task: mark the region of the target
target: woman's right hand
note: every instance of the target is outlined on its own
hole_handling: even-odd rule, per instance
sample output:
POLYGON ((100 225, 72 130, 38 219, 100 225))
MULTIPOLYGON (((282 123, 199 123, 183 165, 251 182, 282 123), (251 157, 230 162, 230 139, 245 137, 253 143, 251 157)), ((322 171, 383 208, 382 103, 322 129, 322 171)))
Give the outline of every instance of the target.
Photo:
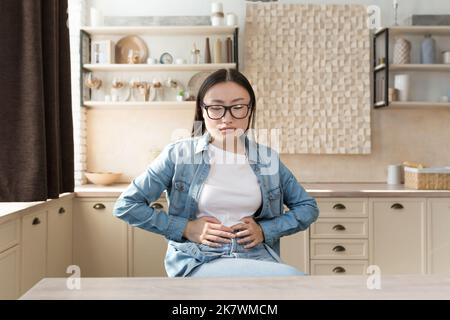
POLYGON ((184 231, 183 236, 187 239, 193 242, 200 243, 212 247, 221 247, 223 243, 231 243, 230 239, 235 238, 235 236, 232 229, 221 224, 219 220, 213 217, 202 217, 195 220, 189 221, 188 222, 184 231))

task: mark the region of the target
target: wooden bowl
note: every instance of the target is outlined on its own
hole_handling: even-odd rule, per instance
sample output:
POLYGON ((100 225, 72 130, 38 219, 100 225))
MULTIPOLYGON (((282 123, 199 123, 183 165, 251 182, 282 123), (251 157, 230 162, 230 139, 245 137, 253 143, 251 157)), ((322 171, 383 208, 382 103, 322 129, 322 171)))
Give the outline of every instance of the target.
POLYGON ((105 185, 110 185, 116 182, 121 175, 121 173, 107 172, 86 172, 85 174, 89 181, 93 183, 93 184, 107 186, 105 185))

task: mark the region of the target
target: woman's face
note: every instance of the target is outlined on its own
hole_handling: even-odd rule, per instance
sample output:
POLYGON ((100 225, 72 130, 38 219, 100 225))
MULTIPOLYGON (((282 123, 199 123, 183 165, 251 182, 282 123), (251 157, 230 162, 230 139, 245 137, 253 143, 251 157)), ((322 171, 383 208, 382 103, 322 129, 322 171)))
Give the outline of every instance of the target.
MULTIPOLYGON (((246 89, 232 81, 229 81, 216 84, 207 91, 204 97, 203 101, 206 106, 229 106, 242 104, 247 105, 250 103, 250 96, 246 89)), ((204 108, 202 110, 206 128, 215 140, 223 140, 230 137, 236 137, 244 133, 248 127, 251 110, 249 110, 245 118, 239 119, 234 118, 228 110, 222 118, 215 120, 211 119, 204 108)), ((232 113, 239 117, 244 114, 247 106, 246 106, 236 106, 232 113)), ((214 114, 220 116, 220 107, 209 107, 209 114, 214 116, 214 114)))

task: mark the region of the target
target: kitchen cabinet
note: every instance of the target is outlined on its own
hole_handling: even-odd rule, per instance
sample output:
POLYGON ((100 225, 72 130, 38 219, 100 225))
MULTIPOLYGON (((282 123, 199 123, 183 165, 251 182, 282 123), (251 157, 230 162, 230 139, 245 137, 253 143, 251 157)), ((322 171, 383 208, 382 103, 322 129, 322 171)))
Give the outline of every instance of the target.
POLYGON ((319 198, 317 201, 319 209, 319 217, 317 221, 310 226, 310 264, 311 274, 316 275, 358 275, 365 274, 368 265, 369 253, 369 221, 368 198, 319 198))
POLYGON ((432 274, 450 274, 450 234, 449 230, 450 224, 450 198, 445 198, 443 199, 428 199, 428 256, 427 254, 428 262, 428 271, 432 274))
POLYGON ((128 237, 127 232, 128 228, 126 223, 112 215, 113 208, 115 203, 116 198, 77 198, 74 203, 74 217, 73 221, 74 225, 73 230, 74 234, 73 241, 74 264, 79 266, 81 270, 81 277, 124 277, 128 275, 128 259, 127 255, 128 237))
POLYGON ((22 227, 21 248, 22 252, 21 257, 21 292, 24 293, 30 289, 36 283, 46 276, 47 239, 47 212, 44 208, 35 212, 32 212, 22 217, 22 227))
MULTIPOLYGON (((130 227, 130 251, 129 262, 130 275, 136 277, 166 277, 164 262, 168 243, 165 237, 161 235, 135 227, 130 227)), ((152 207, 158 209, 162 209, 167 212, 168 206, 167 201, 161 197, 158 201, 151 204, 152 207)))
POLYGON ((17 245, 1 253, 0 254, 0 300, 10 299, 8 300, 16 299, 19 297, 20 287, 20 279, 19 275, 20 265, 20 246, 17 245))
POLYGON ((303 272, 308 273, 310 272, 309 267, 309 228, 307 230, 293 234, 293 235, 282 237, 280 241, 280 250, 281 258, 283 262, 294 267, 303 272))
POLYGON ((421 274, 426 273, 426 200, 421 198, 381 198, 370 200, 371 213, 373 217, 372 229, 373 239, 371 239, 372 246, 371 251, 373 264, 379 266, 382 274, 421 274))
POLYGON ((72 199, 64 199, 51 202, 48 209, 48 214, 47 255, 47 277, 66 277, 69 275, 66 272, 68 266, 72 264, 72 199))

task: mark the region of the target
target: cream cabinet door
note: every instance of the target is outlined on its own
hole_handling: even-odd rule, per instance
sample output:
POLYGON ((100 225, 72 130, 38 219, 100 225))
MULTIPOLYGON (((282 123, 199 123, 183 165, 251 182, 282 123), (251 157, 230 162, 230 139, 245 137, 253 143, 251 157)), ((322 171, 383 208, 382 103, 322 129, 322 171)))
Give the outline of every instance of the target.
POLYGON ((372 259, 372 263, 379 266, 382 274, 422 274, 426 273, 426 199, 418 198, 383 198, 381 199, 370 199, 370 207, 371 207, 373 235, 371 253, 372 259))
POLYGON ((127 235, 127 224, 121 220, 113 216, 112 213, 116 198, 79 198, 74 201, 73 215, 74 231, 73 244, 74 264, 79 266, 81 270, 81 277, 125 277, 128 275, 127 260, 127 248, 128 244, 127 235))
POLYGON ((428 261, 429 273, 436 274, 450 274, 450 199, 446 198, 447 199, 428 199, 428 207, 429 211, 428 218, 428 261))
POLYGON ((283 262, 296 268, 303 272, 308 273, 310 272, 309 267, 309 228, 307 230, 293 234, 293 235, 282 237, 280 241, 280 250, 281 258, 283 262))
MULTIPOLYGON (((138 228, 130 227, 130 255, 129 259, 130 263, 129 268, 131 271, 131 276, 138 277, 166 277, 167 275, 165 270, 164 261, 168 243, 164 236, 138 228)), ((157 209, 162 209, 167 212, 168 208, 167 201, 161 198, 156 202, 151 204, 151 206, 157 209)))
POLYGON ((21 246, 22 250, 21 271, 21 292, 24 293, 46 276, 47 237, 47 211, 39 211, 39 212, 27 214, 26 216, 22 217, 22 237, 21 246))
POLYGON ((48 211, 48 223, 47 250, 48 254, 47 259, 47 277, 65 277, 69 276, 66 272, 68 266, 72 264, 72 199, 62 199, 60 200, 53 200, 50 205, 48 211))
POLYGON ((16 245, 12 248, 1 253, 0 254, 0 300, 4 300, 8 299, 10 300, 19 298, 19 289, 20 251, 20 247, 16 245))

